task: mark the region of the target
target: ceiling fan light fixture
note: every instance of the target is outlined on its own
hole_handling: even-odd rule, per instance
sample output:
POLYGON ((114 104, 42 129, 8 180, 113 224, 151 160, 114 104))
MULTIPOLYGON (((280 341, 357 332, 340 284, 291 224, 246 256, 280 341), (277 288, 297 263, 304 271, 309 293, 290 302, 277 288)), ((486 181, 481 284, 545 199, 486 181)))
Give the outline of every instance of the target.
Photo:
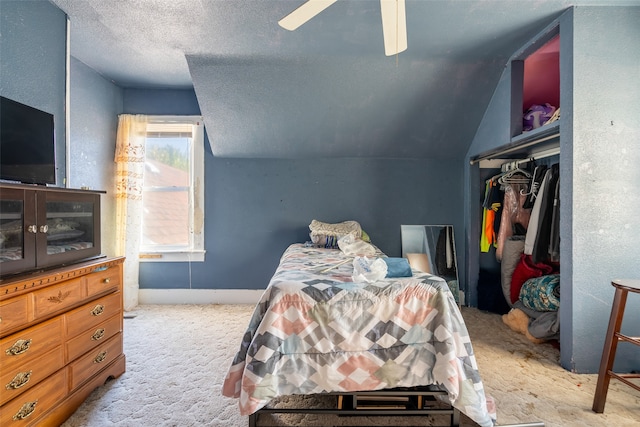
POLYGON ((293 31, 314 17, 338 0, 309 0, 279 21, 277 22, 281 27, 290 31, 293 31))
MULTIPOLYGON (((390 56, 395 55, 407 49, 407 36, 406 23, 405 0, 380 0, 380 7, 382 20, 382 24, 385 55, 390 56)), ((337 1, 338 0, 308 0, 282 19, 277 22, 281 27, 290 31, 294 31, 337 1)))
POLYGON ((405 0, 380 0, 381 13, 383 32, 385 55, 392 56, 397 54, 406 50, 408 46, 407 41, 406 19, 405 0))

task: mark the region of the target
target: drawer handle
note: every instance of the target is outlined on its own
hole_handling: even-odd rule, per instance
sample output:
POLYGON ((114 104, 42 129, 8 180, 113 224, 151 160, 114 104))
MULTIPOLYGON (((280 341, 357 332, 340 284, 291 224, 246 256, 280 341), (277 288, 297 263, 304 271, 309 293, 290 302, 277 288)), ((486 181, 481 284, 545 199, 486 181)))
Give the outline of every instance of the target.
POLYGON ((28 417, 35 411, 37 403, 37 400, 36 400, 32 402, 26 402, 17 413, 13 416, 13 420, 16 421, 22 420, 27 418, 28 417))
POLYGON ((105 360, 107 355, 107 351, 102 351, 102 352, 98 354, 94 360, 94 363, 101 363, 105 360))
POLYGON ((101 328, 99 329, 97 329, 95 333, 92 335, 91 340, 97 341, 104 337, 105 331, 105 329, 101 328))
POLYGON ((95 308, 91 311, 91 315, 96 316, 97 316, 101 315, 104 311, 104 306, 100 304, 99 304, 94 307, 95 308))
POLYGON ((32 340, 30 339, 25 340, 21 339, 14 343, 11 347, 5 350, 5 354, 9 356, 14 356, 22 354, 29 350, 32 340))
POLYGON ((20 372, 4 387, 8 390, 15 390, 20 388, 25 385, 29 382, 32 371, 26 372, 20 372))
POLYGON ((106 278, 102 281, 107 284, 110 283, 110 278, 106 278))

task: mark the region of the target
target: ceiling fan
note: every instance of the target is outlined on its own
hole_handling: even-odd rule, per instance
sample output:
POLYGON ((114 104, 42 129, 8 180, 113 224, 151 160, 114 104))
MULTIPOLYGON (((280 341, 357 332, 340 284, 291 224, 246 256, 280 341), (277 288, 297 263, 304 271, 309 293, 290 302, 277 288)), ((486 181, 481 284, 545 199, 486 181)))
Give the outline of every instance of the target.
MULTIPOLYGON (((405 8, 405 0, 380 0, 383 34, 385 51, 385 55, 390 56, 395 55, 407 49, 406 17, 405 8)), ((281 19, 278 23, 281 27, 291 31, 295 30, 337 1, 338 0, 308 0, 288 15, 281 19)))

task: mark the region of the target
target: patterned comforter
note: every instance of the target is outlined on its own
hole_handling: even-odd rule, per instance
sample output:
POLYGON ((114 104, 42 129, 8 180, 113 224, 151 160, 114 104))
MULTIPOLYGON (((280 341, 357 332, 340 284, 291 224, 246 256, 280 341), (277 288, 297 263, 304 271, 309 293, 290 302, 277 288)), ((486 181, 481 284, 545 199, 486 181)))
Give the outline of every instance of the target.
POLYGON ((223 385, 223 395, 238 398, 241 414, 247 415, 259 410, 273 398, 285 395, 348 391, 380 390, 389 388, 437 385, 447 391, 449 402, 482 426, 492 426, 493 422, 487 411, 486 400, 469 336, 461 314, 445 281, 441 278, 413 270, 413 277, 386 279, 372 283, 354 283, 351 278, 354 264, 340 250, 308 247, 302 244, 293 244, 284 253, 277 269, 255 310, 223 385))

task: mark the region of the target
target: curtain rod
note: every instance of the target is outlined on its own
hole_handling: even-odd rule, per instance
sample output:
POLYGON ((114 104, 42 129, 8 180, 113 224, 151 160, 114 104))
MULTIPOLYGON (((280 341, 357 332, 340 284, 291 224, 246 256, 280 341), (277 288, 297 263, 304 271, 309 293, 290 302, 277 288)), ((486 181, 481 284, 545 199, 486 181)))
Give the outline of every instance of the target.
MULTIPOLYGON (((560 136, 560 132, 558 132, 551 135, 538 139, 516 146, 508 148, 486 155, 470 160, 470 164, 473 165, 481 161, 486 160, 496 159, 500 156, 532 146, 548 140, 556 138, 560 136)), ((529 157, 535 157, 534 155, 529 157)))

